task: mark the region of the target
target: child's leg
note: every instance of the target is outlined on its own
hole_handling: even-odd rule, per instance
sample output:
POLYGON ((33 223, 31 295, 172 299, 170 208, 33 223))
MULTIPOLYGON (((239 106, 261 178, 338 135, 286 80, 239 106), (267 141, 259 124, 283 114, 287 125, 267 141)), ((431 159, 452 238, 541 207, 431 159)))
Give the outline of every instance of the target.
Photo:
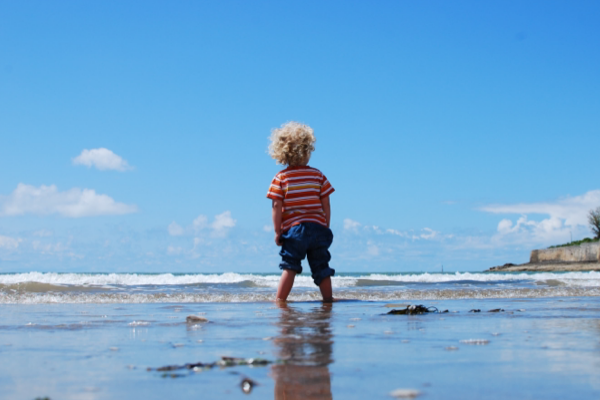
POLYGON ((285 269, 282 273, 279 284, 276 297, 276 301, 286 301, 288 296, 292 289, 296 273, 294 270, 285 269))
POLYGON ((331 279, 328 275, 328 277, 324 278, 321 283, 319 287, 321 293, 323 298, 323 301, 327 303, 333 302, 332 287, 331 283, 331 279))

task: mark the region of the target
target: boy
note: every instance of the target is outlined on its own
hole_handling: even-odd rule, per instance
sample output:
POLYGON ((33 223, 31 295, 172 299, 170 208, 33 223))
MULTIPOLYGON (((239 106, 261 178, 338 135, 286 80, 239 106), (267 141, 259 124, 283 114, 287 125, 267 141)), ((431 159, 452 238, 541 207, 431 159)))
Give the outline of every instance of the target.
POLYGON ((329 195, 335 191, 325 176, 317 169, 307 166, 316 140, 311 127, 297 122, 289 122, 272 131, 269 153, 278 163, 288 167, 275 175, 266 197, 272 199, 272 215, 275 233, 275 243, 282 248, 279 254, 283 257, 279 267, 283 270, 277 292, 276 301, 286 301, 293 285, 296 274, 302 272, 301 261, 307 255, 314 282, 320 289, 324 302, 333 302, 331 279, 335 272, 328 264, 331 258, 328 249, 333 241, 333 234, 329 228, 331 215, 329 195))

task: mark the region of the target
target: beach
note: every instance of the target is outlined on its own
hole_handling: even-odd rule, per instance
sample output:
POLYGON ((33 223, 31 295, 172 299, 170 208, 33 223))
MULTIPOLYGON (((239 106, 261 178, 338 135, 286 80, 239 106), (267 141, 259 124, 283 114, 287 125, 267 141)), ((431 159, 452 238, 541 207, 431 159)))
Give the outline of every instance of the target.
POLYGON ((338 399, 393 398, 390 393, 427 399, 597 398, 600 393, 600 274, 591 272, 556 274, 489 274, 475 273, 441 274, 349 274, 334 278, 334 289, 340 301, 328 305, 317 301, 315 289, 301 279, 289 303, 280 306, 270 301, 277 275, 245 274, 0 274, 0 307, 4 319, 0 323, 0 389, 5 399, 49 399, 176 398, 338 399), (421 315, 388 315, 389 310, 403 308, 408 304, 422 304, 448 313, 431 312, 421 315), (185 322, 191 314, 208 320, 185 322))

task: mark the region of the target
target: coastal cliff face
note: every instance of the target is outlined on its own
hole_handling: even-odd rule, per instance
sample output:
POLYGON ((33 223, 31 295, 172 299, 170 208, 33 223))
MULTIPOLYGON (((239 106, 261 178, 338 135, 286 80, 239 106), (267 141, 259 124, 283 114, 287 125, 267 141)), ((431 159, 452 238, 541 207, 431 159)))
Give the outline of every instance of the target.
POLYGON ((585 243, 581 245, 538 250, 534 250, 531 252, 530 259, 530 264, 551 262, 566 263, 589 262, 600 262, 600 243, 585 243))
POLYGON ((487 271, 510 272, 547 271, 600 271, 600 241, 593 243, 585 243, 578 246, 572 246, 555 248, 538 250, 533 250, 530 255, 530 262, 526 264, 515 265, 509 264, 491 268, 487 271))

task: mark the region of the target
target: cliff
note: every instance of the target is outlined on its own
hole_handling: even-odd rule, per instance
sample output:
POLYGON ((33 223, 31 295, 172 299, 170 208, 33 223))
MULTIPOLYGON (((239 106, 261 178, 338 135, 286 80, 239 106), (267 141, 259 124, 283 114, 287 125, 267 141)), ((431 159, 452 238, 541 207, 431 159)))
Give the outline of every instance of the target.
POLYGON ((508 272, 527 271, 581 271, 600 270, 600 242, 586 243, 576 246, 572 246, 535 250, 531 252, 529 263, 517 265, 511 264, 490 268, 488 271, 508 272))

